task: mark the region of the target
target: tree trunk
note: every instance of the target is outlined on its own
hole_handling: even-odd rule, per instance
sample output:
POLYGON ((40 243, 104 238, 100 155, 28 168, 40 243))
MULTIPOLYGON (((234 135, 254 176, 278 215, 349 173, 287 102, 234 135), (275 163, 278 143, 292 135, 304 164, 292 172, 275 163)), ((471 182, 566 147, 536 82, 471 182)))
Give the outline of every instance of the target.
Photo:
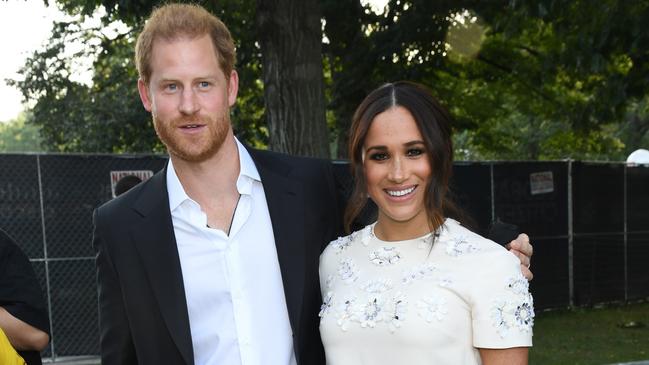
POLYGON ((322 38, 320 8, 317 0, 257 0, 258 6, 256 20, 262 53, 265 107, 265 116, 269 130, 270 141, 269 146, 271 150, 297 155, 330 158, 328 131, 326 123, 321 46, 322 38))
POLYGON ((365 10, 359 0, 321 0, 324 18, 326 19, 326 25, 325 32, 330 42, 325 51, 331 64, 330 68, 333 82, 331 93, 332 97, 330 106, 336 118, 336 159, 348 159, 348 150, 349 131, 354 111, 367 94, 375 87, 372 77, 377 60, 374 44, 370 43, 363 32, 361 20, 365 10))

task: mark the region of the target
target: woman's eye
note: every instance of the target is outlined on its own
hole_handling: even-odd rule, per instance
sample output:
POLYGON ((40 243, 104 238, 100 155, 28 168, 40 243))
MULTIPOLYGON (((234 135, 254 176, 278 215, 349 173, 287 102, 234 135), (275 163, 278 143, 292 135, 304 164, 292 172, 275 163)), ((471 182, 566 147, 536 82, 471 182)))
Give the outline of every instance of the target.
POLYGON ((386 153, 374 153, 370 155, 370 159, 373 160, 380 161, 385 160, 388 158, 388 154, 386 153))
POLYGON ((419 148, 412 148, 414 149, 409 149, 407 152, 407 156, 412 157, 418 156, 423 154, 424 152, 424 150, 419 148))

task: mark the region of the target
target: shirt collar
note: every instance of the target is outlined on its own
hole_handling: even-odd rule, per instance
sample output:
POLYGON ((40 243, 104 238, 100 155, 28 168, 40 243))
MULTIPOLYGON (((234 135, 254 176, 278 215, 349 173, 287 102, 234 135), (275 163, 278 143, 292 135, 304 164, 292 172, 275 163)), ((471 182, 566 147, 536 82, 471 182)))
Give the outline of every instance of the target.
MULTIPOLYGON (((261 178, 252 158, 249 153, 235 136, 239 156, 240 166, 240 171, 236 185, 240 194, 251 194, 252 186, 255 181, 261 182, 261 178)), ((176 173, 171 158, 168 161, 166 176, 170 210, 173 211, 186 200, 192 200, 187 194, 182 185, 176 173)))
POLYGON ((251 156, 245 147, 241 144, 239 140, 235 138, 237 145, 239 154, 240 166, 240 176, 246 176, 256 181, 261 182, 260 176, 255 164, 251 156))

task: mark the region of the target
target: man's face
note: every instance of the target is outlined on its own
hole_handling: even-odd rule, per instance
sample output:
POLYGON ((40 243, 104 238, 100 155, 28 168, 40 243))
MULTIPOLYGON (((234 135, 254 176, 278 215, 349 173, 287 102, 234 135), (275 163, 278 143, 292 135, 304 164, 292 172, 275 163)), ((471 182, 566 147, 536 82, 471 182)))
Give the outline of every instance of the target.
POLYGON ((139 79, 138 87, 144 108, 152 114, 155 129, 161 141, 166 145, 170 155, 189 162, 203 162, 216 154, 231 129, 228 109, 235 103, 238 87, 238 77, 236 71, 232 71, 227 79, 220 67, 211 39, 207 35, 193 39, 184 37, 171 41, 158 39, 154 41, 151 59, 151 75, 148 85, 139 79))

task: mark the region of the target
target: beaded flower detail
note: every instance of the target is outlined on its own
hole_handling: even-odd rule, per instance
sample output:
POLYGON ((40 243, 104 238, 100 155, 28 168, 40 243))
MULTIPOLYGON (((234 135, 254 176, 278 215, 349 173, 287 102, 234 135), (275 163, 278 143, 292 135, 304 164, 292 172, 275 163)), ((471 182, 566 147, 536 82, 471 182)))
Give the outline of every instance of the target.
POLYGON ((332 288, 335 281, 335 276, 330 274, 329 274, 326 279, 325 282, 325 288, 330 289, 332 288))
POLYGON ((435 319, 440 322, 448 313, 447 304, 445 299, 441 297, 427 297, 423 298, 417 302, 418 314, 428 322, 430 323, 435 319))
POLYGON ((439 276, 438 281, 438 285, 441 287, 445 287, 447 288, 452 286, 454 281, 453 282, 453 277, 450 275, 447 274, 439 276))
POLYGON ((385 303, 381 296, 371 296, 365 301, 359 304, 355 311, 353 319, 357 320, 360 324, 360 326, 364 328, 368 327, 373 328, 376 326, 377 322, 382 322, 385 317, 384 308, 385 310, 385 303))
POLYGON ((377 294, 385 292, 389 290, 393 287, 392 282, 388 279, 378 279, 376 280, 370 280, 365 283, 361 288, 366 292, 371 293, 375 293, 377 294))
POLYGON ((354 311, 356 304, 356 298, 348 298, 343 300, 338 304, 336 306, 335 310, 337 314, 337 323, 343 331, 347 331, 349 324, 354 318, 354 311))
POLYGON ((427 261, 426 263, 412 267, 411 269, 403 271, 401 281, 404 284, 409 284, 415 281, 423 279, 432 277, 433 275, 438 269, 435 265, 427 261))
POLYGON ((523 295, 527 295, 529 291, 529 283, 525 277, 524 277, 521 272, 518 276, 508 279, 506 285, 508 289, 516 294, 523 295))
POLYGON ((325 297, 321 306, 320 312, 319 313, 319 317, 323 317, 331 312, 333 307, 333 294, 332 292, 328 292, 325 297))
POLYGON ((446 242, 446 252, 448 255, 456 257, 462 255, 474 252, 479 251, 479 248, 464 237, 460 236, 460 237, 453 238, 446 242))
POLYGON ((407 311, 408 304, 404 295, 399 292, 397 292, 392 300, 392 309, 389 315, 388 323, 388 327, 391 333, 394 333, 397 329, 401 327, 405 319, 405 315, 407 311))
POLYGON ((349 329, 350 324, 355 323, 363 328, 374 328, 381 323, 387 326, 390 332, 394 332, 401 327, 405 319, 408 305, 405 296, 398 292, 392 296, 388 297, 384 295, 369 295, 363 298, 346 298, 340 301, 335 301, 333 293, 327 293, 324 299, 319 315, 323 319, 331 315, 335 316, 338 325, 344 332, 349 329))
POLYGON ((373 251, 369 254, 369 258, 372 263, 379 266, 385 266, 394 264, 398 262, 401 257, 399 252, 396 247, 387 247, 383 246, 373 251))
POLYGON ((358 269, 355 264, 351 258, 347 258, 340 261, 338 269, 338 274, 341 280, 346 283, 350 284, 357 280, 358 276, 358 269))
POLYGON ((533 307, 533 296, 528 292, 529 284, 522 274, 518 274, 516 277, 510 278, 505 283, 507 289, 515 295, 512 300, 499 299, 495 300, 492 306, 491 313, 492 322, 501 338, 505 338, 510 331, 516 328, 521 332, 528 332, 532 330, 535 315, 533 307))
POLYGON ((340 237, 334 241, 331 242, 330 245, 336 254, 339 254, 349 247, 352 243, 353 242, 352 237, 351 235, 343 237, 340 237))

